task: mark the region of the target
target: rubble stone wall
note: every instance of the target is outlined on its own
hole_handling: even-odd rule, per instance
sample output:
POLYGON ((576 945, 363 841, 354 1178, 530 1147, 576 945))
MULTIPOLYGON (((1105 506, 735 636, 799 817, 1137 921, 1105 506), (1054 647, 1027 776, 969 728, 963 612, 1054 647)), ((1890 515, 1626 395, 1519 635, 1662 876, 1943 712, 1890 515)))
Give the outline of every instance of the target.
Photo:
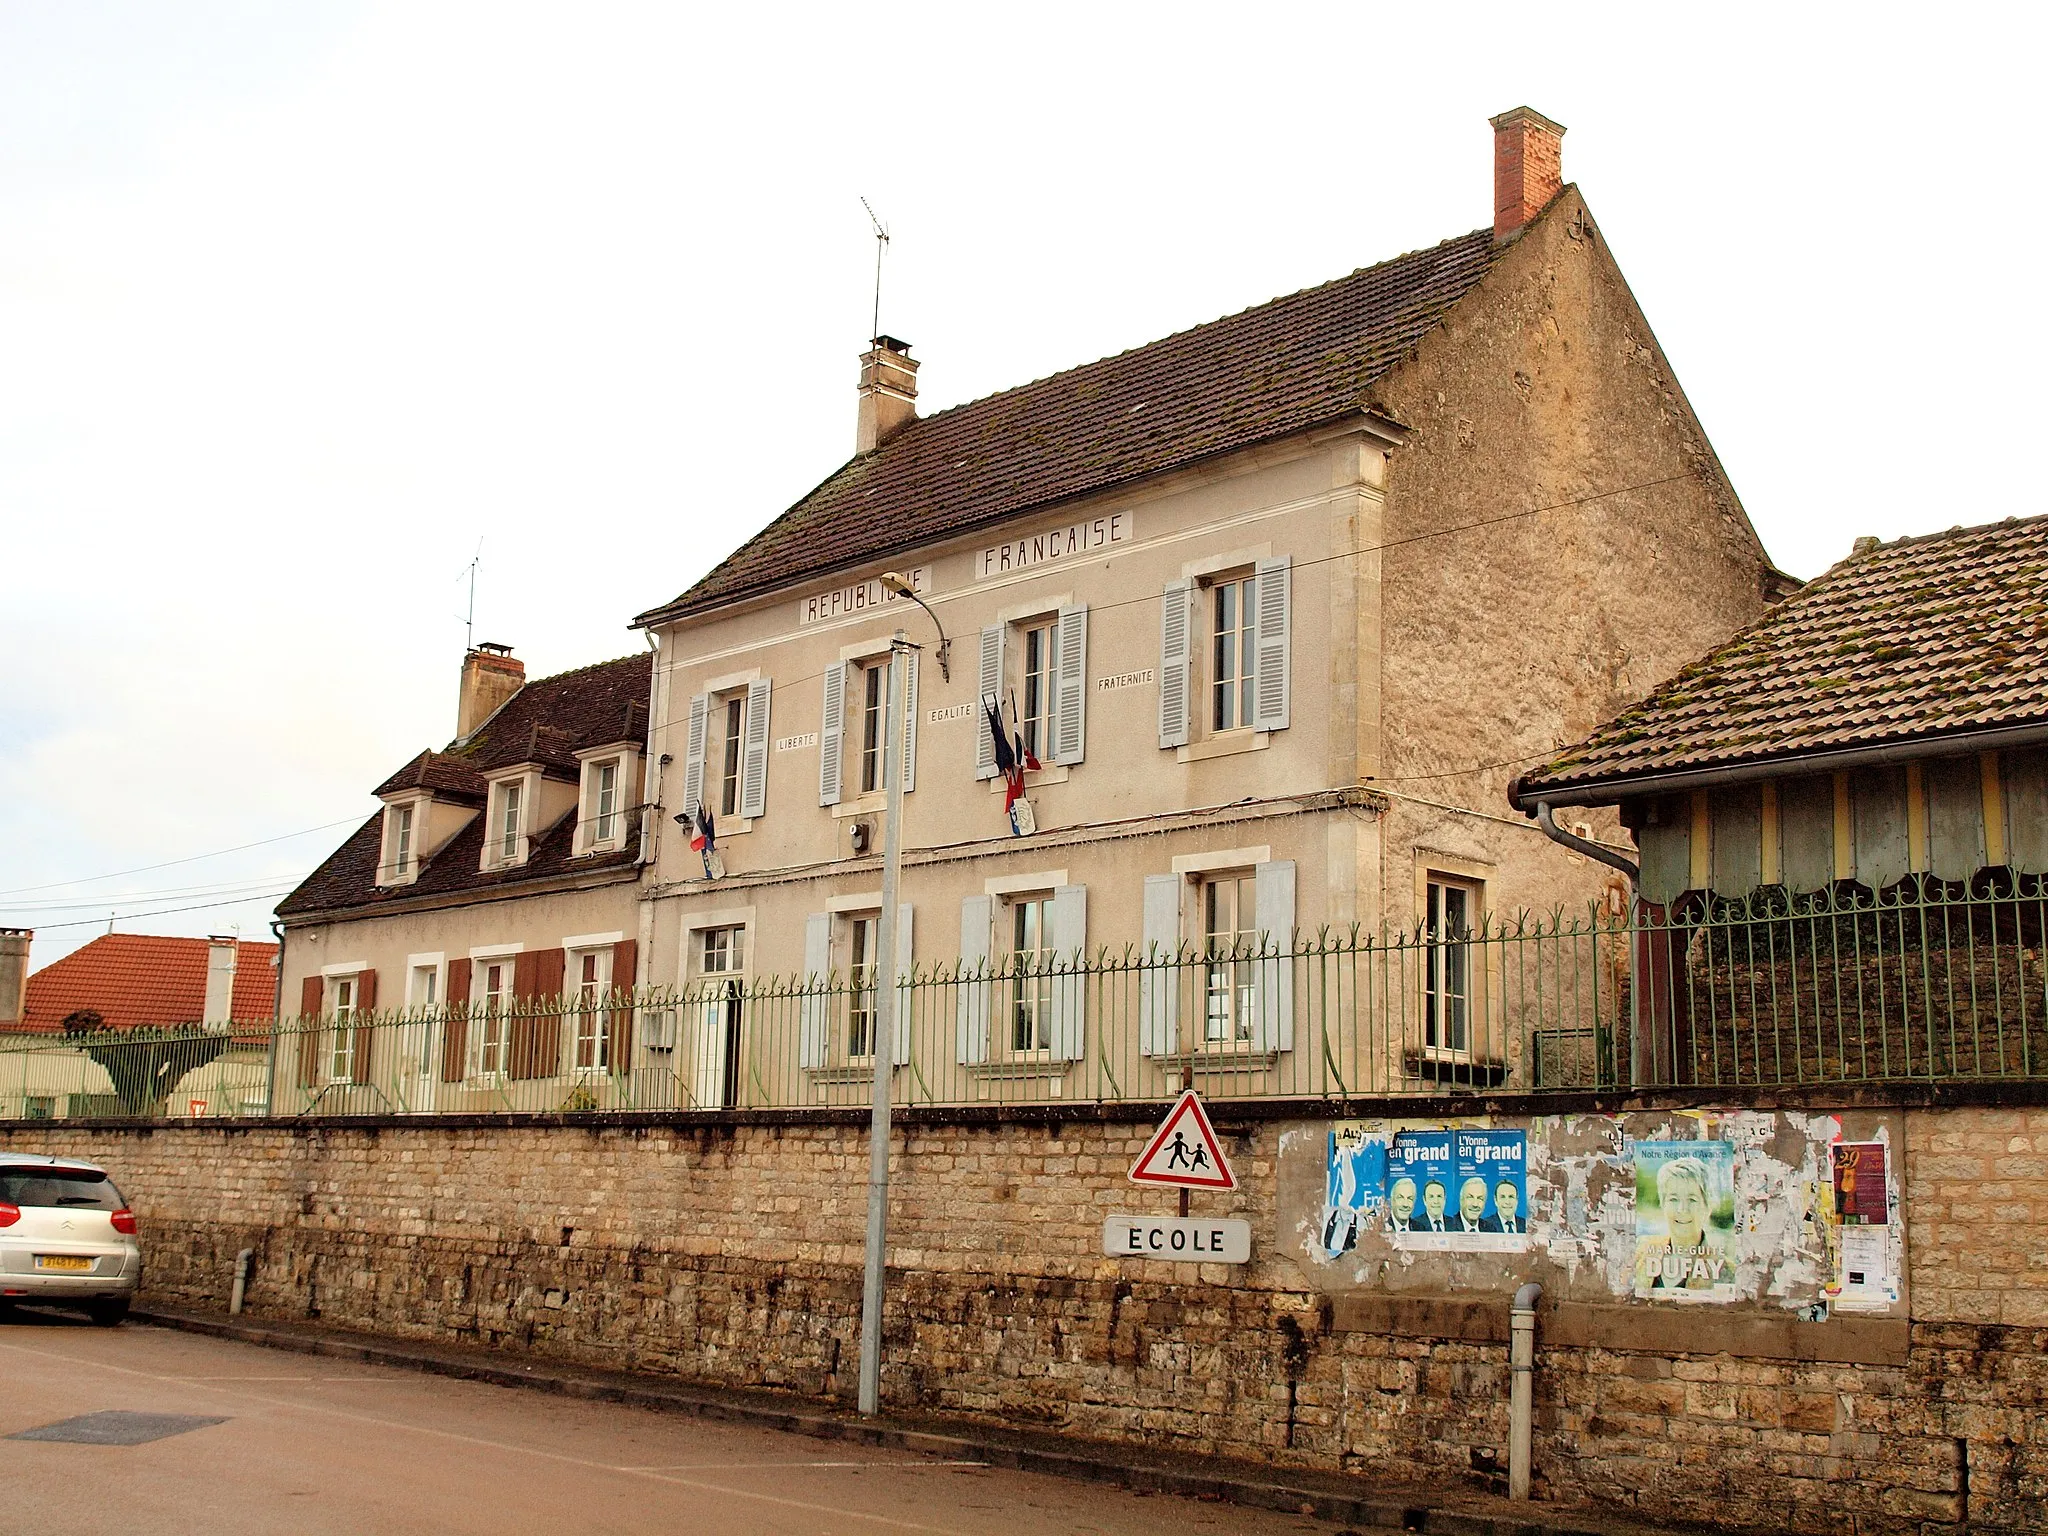
MULTIPOLYGON (((146 1302, 224 1309, 238 1250, 255 1249, 250 1311, 402 1337, 479 1344, 708 1382, 850 1399, 856 1372, 866 1136, 856 1123, 501 1125, 419 1123, 157 1126, 0 1125, 0 1149, 86 1155, 109 1167, 142 1217, 146 1302)), ((911 1124, 896 1164, 884 1397, 898 1406, 1395 1479, 1501 1481, 1507 1446, 1506 1296, 1325 1295, 1273 1242, 1278 1128, 1256 1122, 1227 1133, 1240 1191, 1197 1198, 1196 1213, 1248 1217, 1256 1234, 1253 1264, 1199 1268, 1099 1258, 1100 1221, 1113 1210, 1169 1212, 1172 1196, 1135 1190, 1124 1178, 1150 1127, 1079 1119, 1061 1124, 911 1124)), ((1608 1503, 1649 1517, 1804 1532, 2038 1531, 2048 1487, 2048 1109, 1909 1110, 1904 1148, 1910 1318, 1860 1320, 1817 1351, 1768 1316, 1739 1329, 1709 1308, 1558 1306, 1541 1317, 1537 1377, 1536 1496, 1608 1503)))

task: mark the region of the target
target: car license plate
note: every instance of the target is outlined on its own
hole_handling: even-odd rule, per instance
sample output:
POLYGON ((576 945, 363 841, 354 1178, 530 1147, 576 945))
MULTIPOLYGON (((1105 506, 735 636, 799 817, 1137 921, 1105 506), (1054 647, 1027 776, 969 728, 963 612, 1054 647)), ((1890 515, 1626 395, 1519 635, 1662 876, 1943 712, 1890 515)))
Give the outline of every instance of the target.
POLYGON ((37 1255, 35 1261, 36 1268, 41 1271, 82 1272, 91 1272, 94 1261, 88 1257, 48 1255, 37 1255))

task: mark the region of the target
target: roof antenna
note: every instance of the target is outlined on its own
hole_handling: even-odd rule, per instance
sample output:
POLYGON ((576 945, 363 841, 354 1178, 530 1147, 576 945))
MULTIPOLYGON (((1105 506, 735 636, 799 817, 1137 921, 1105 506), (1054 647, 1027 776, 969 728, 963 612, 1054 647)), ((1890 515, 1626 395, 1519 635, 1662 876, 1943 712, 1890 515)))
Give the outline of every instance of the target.
POLYGON ((879 312, 883 253, 891 238, 887 229, 880 221, 866 198, 862 196, 860 200, 864 209, 868 213, 877 243, 871 338, 880 337, 879 312))
POLYGON ((474 610, 477 574, 483 537, 480 536, 475 554, 467 566, 468 586, 468 599, 467 610, 464 616, 465 628, 465 652, 473 650, 474 610))

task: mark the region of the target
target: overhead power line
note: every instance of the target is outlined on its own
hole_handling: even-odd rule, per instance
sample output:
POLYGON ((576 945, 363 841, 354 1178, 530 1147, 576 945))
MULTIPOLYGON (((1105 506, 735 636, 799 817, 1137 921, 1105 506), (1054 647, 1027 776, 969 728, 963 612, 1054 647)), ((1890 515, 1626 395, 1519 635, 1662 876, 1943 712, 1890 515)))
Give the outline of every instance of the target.
POLYGON ((126 921, 138 918, 150 918, 184 912, 244 904, 286 894, 288 887, 243 898, 141 912, 111 913, 103 916, 49 924, 37 925, 37 932, 77 926, 87 926, 126 921))
POLYGON ((24 887, 0 890, 0 896, 14 896, 84 884, 191 863, 290 840, 341 826, 360 824, 361 817, 349 817, 290 833, 187 857, 90 877, 80 877, 24 887))

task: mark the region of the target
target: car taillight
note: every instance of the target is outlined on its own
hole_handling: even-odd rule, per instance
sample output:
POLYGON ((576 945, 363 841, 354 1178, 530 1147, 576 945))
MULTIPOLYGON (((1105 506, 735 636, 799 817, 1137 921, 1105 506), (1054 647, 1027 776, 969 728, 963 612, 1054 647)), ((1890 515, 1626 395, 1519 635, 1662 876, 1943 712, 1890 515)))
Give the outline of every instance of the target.
POLYGON ((0 1201, 0 1227, 11 1226, 19 1220, 21 1212, 18 1206, 10 1202, 0 1201))
POLYGON ((124 1208, 110 1213, 110 1220, 113 1227, 117 1232, 133 1236, 137 1231, 136 1218, 131 1210, 124 1208))

